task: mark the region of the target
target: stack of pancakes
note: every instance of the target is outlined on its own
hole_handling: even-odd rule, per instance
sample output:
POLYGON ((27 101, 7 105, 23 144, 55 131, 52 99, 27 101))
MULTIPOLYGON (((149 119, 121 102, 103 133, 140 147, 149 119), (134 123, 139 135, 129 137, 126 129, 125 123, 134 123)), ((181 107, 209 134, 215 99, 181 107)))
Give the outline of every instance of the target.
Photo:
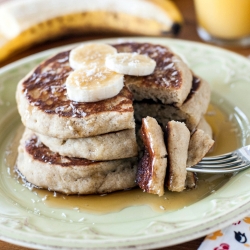
POLYGON ((135 186, 137 146, 135 134, 135 125, 133 116, 132 95, 126 87, 115 97, 98 102, 88 103, 78 103, 68 99, 65 86, 65 80, 72 70, 69 64, 69 52, 63 52, 42 63, 19 83, 16 97, 23 124, 26 128, 19 146, 17 165, 18 170, 25 180, 39 187, 70 194, 81 194, 104 193, 130 188, 135 186))
MULTIPOLYGON (((23 179, 38 187, 70 194, 82 194, 105 193, 130 188, 139 184, 141 169, 137 172, 138 158, 137 143, 140 150, 141 140, 135 137, 135 121, 138 128, 142 123, 142 119, 148 116, 154 117, 160 125, 164 129, 170 121, 174 120, 185 123, 189 132, 189 136, 200 127, 209 127, 204 120, 203 116, 207 109, 210 99, 210 91, 209 84, 200 78, 194 75, 183 61, 166 47, 147 43, 132 43, 113 44, 118 52, 136 52, 140 54, 145 54, 156 61, 156 67, 152 75, 144 76, 125 76, 125 86, 117 96, 99 102, 87 103, 74 102, 68 99, 65 84, 66 78, 73 69, 69 65, 69 51, 60 53, 42 63, 27 76, 19 82, 16 95, 19 112, 26 129, 20 143, 16 169, 23 179)), ((165 179, 165 173, 161 178, 165 179)))

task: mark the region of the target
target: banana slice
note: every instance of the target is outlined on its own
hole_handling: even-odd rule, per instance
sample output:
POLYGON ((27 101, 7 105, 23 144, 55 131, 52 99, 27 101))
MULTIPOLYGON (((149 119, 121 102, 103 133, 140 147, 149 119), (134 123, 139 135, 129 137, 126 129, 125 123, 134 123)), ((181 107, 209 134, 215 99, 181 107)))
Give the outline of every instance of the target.
POLYGON ((118 54, 108 55, 105 62, 105 66, 111 70, 121 74, 131 75, 138 76, 143 76, 152 74, 155 68, 156 64, 156 62, 147 56, 136 53, 116 53, 118 54))
POLYGON ((77 47, 70 52, 69 59, 70 66, 74 69, 77 69, 85 67, 101 67, 105 64, 105 60, 106 56, 112 54, 116 54, 117 50, 113 47, 109 45, 105 44, 92 43, 90 44, 82 45, 77 47))
POLYGON ((68 97, 71 100, 78 102, 94 102, 110 98, 117 95, 123 87, 123 75, 111 71, 104 67, 86 67, 75 70, 71 72, 66 81, 66 86, 68 97))

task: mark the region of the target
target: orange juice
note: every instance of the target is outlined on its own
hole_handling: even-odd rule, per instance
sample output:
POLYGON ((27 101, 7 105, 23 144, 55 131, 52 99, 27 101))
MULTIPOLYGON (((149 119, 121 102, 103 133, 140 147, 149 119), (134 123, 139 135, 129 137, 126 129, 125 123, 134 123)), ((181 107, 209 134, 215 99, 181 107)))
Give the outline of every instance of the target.
POLYGON ((197 19, 199 26, 212 36, 217 38, 224 39, 239 39, 250 36, 250 0, 194 0, 195 4, 197 19))

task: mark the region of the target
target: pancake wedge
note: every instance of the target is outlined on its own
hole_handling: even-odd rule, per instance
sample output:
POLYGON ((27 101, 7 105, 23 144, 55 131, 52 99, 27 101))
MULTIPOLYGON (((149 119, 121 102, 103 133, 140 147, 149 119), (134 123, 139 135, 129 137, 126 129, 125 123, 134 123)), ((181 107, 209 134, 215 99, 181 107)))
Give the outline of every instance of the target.
POLYGON ((167 125, 167 133, 166 144, 168 155, 168 173, 166 177, 166 184, 169 190, 172 191, 180 192, 184 190, 186 185, 185 184, 187 174, 186 165, 188 154, 188 149, 190 138, 190 133, 185 124, 180 122, 170 121, 167 125))
POLYGON ((147 76, 125 76, 125 84, 130 90, 133 94, 135 100, 139 101, 145 99, 151 99, 155 101, 161 100, 160 101, 165 104, 174 104, 177 106, 181 106, 187 97, 191 89, 192 85, 192 73, 188 67, 179 56, 173 53, 170 49, 165 46, 147 43, 138 43, 133 42, 129 43, 124 43, 112 45, 117 49, 118 52, 135 52, 139 54, 146 55, 155 61, 156 61, 156 65, 155 69, 153 73, 147 76))
POLYGON ((134 101, 135 118, 136 122, 140 123, 141 119, 147 115, 155 118, 158 122, 164 129, 168 122, 172 120, 184 122, 187 126, 190 131, 194 131, 208 107, 210 99, 210 87, 208 83, 204 80, 197 77, 193 77, 193 83, 192 88, 188 96, 184 102, 179 108, 174 105, 166 105, 160 102, 156 102, 152 100, 134 101))
POLYGON ((211 127, 207 121, 206 120, 204 116, 203 115, 199 123, 198 124, 196 129, 200 129, 204 131, 204 132, 210 136, 210 138, 213 138, 213 132, 211 127))
POLYGON ((197 174, 194 172, 187 172, 186 181, 185 180, 186 189, 193 189, 197 187, 197 179, 198 181, 197 174))
POLYGON ((141 135, 145 148, 143 157, 142 157, 138 166, 136 181, 140 188, 149 193, 157 194, 161 197, 164 193, 164 181, 166 173, 167 163, 167 159, 166 157, 167 153, 164 141, 163 131, 154 118, 150 117, 147 117, 142 120, 141 135))
POLYGON ((213 145, 214 144, 214 140, 211 138, 209 134, 200 129, 198 129, 191 135, 188 151, 187 167, 190 167, 195 165, 200 161, 201 161, 203 157, 207 154, 213 145))

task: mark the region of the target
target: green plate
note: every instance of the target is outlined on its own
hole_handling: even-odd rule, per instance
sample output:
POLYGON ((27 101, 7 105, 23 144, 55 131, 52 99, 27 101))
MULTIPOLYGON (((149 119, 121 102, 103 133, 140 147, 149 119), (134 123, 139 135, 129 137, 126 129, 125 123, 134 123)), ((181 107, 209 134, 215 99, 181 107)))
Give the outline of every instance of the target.
MULTIPOLYGON (((14 161, 15 151, 11 146, 21 123, 16 107, 15 98, 15 90, 18 81, 36 65, 43 60, 65 48, 58 48, 37 54, 19 61, 0 69, 0 162, 0 239, 12 243, 34 248, 51 249, 110 249, 125 248, 134 249, 157 248, 185 242, 205 235, 226 226, 250 213, 250 189, 248 185, 250 181, 250 169, 233 176, 223 187, 205 198, 185 208, 170 212, 157 212, 146 206, 132 206, 116 212, 99 215, 74 210, 50 207, 46 206, 36 194, 30 191, 10 175, 10 168, 14 161)), ((250 144, 250 128, 249 124, 250 114, 250 60, 236 54, 211 46, 178 40, 161 38, 136 38, 132 41, 156 43, 169 46, 186 60, 193 71, 207 80, 211 85, 214 99, 224 108, 232 109, 235 117, 241 129, 240 136, 242 145, 250 144)), ((110 39, 101 41, 115 43, 122 40, 110 39)), ((132 39, 121 39, 127 41, 132 39)))

